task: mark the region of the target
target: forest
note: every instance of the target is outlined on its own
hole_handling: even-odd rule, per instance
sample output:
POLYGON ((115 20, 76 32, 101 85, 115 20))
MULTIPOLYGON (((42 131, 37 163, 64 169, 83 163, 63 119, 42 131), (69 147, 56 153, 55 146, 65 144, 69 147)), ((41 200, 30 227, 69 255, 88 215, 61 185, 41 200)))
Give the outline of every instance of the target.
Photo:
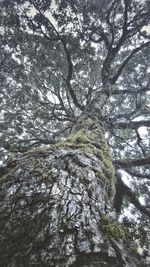
POLYGON ((150 263, 150 222, 150 87, 150 2, 146 0, 35 0, 0 0, 0 142, 0 267, 26 267, 30 266, 55 267, 148 267, 150 263))

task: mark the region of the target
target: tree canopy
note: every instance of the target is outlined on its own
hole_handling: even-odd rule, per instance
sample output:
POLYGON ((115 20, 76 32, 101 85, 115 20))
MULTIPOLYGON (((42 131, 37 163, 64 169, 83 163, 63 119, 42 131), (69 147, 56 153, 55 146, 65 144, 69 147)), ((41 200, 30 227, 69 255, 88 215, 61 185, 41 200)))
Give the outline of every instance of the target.
POLYGON ((123 202, 126 208, 130 203, 134 204, 130 208, 137 218, 123 218, 124 224, 131 227, 130 231, 134 233, 134 238, 140 240, 141 244, 148 248, 148 218, 150 214, 149 200, 150 175, 149 169, 150 163, 150 142, 149 138, 150 116, 150 91, 149 87, 150 59, 150 4, 148 0, 143 1, 133 0, 94 0, 90 1, 70 0, 41 1, 37 0, 1 0, 0 21, 0 43, 1 47, 0 56, 1 63, 0 72, 0 82, 1 86, 0 95, 0 133, 1 147, 0 147, 1 172, 9 159, 16 154, 41 146, 52 144, 64 139, 72 130, 81 113, 89 109, 90 105, 99 99, 97 108, 113 158, 114 165, 118 171, 118 177, 116 187, 119 193, 114 204, 117 211, 121 212, 121 203, 125 194, 129 201, 123 202), (134 224, 136 224, 139 231, 135 232, 134 224), (126 182, 121 179, 126 175, 126 182))

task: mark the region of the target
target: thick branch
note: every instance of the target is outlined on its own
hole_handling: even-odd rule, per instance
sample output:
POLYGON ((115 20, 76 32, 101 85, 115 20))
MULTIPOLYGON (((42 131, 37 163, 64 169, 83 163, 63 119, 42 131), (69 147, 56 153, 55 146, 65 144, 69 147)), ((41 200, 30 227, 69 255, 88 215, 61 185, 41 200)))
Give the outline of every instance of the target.
POLYGON ((126 167, 125 172, 126 172, 130 175, 141 179, 150 179, 150 174, 142 174, 137 172, 130 169, 127 169, 126 167))
POLYGON ((123 30, 123 34, 126 33, 127 29, 128 14, 128 11, 129 1, 124 0, 123 3, 124 1, 124 17, 123 30))
POLYGON ((116 0, 114 0, 112 3, 112 4, 109 9, 106 17, 106 21, 109 27, 110 27, 111 35, 111 42, 109 47, 107 48, 112 49, 112 46, 114 42, 114 26, 111 21, 110 18, 111 13, 116 3, 116 0))
POLYGON ((149 210, 144 206, 142 205, 138 199, 135 194, 127 185, 123 184, 126 194, 126 195, 130 200, 133 205, 141 212, 149 217, 150 217, 150 210, 149 210))
POLYGON ((114 165, 119 166, 123 168, 133 167, 137 167, 149 165, 150 167, 150 156, 147 157, 138 159, 131 159, 115 160, 113 161, 114 165))
POLYGON ((79 103, 72 87, 70 82, 71 82, 73 71, 73 66, 70 53, 67 47, 65 40, 61 37, 60 38, 60 39, 63 45, 67 60, 68 64, 68 72, 66 80, 67 87, 72 98, 73 102, 77 108, 78 106, 78 108, 83 111, 84 109, 84 107, 79 103))
MULTIPOLYGON (((140 121, 124 122, 115 122, 115 128, 120 129, 131 129, 135 130, 139 128, 140 127, 144 126, 146 127, 150 127, 150 120, 142 120, 144 121, 140 121)), ((111 123, 110 125, 110 129, 112 127, 111 123)))
POLYGON ((128 20, 128 5, 129 5, 128 1, 126 1, 124 0, 124 7, 125 5, 124 10, 124 19, 123 23, 122 34, 115 48, 113 48, 113 53, 116 55, 120 49, 122 45, 126 39, 128 34, 127 24, 128 20))
MULTIPOLYGON (((144 87, 144 88, 137 90, 132 90, 128 89, 122 90, 114 90, 112 91, 112 95, 116 95, 119 94, 123 95, 126 94, 136 95, 144 92, 150 91, 150 88, 148 87, 144 87)), ((102 93, 106 93, 104 92, 102 91, 102 93)))
POLYGON ((126 196, 135 207, 141 212, 149 217, 150 217, 150 210, 146 207, 142 205, 136 196, 135 192, 134 192, 125 184, 124 183, 121 178, 121 174, 117 172, 116 174, 117 178, 116 189, 116 193, 114 201, 114 208, 115 208, 117 212, 119 212, 121 211, 121 207, 123 202, 123 198, 126 196))

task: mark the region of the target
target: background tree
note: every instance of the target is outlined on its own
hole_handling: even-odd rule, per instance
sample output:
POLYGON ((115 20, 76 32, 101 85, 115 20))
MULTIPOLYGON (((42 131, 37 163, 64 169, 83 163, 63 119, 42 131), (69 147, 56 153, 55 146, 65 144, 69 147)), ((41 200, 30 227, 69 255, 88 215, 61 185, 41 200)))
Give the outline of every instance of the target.
MULTIPOLYGON (((52 186, 55 175, 56 162, 61 167, 57 173, 58 178, 57 182, 62 179, 60 169, 67 170, 70 176, 76 175, 79 180, 75 188, 82 192, 79 198, 87 192, 89 200, 96 208, 93 212, 97 221, 101 218, 101 231, 112 233, 109 228, 110 223, 105 216, 111 212, 113 203, 116 210, 120 215, 122 203, 127 207, 131 203, 130 209, 136 216, 129 218, 122 216, 122 220, 134 237, 145 249, 144 253, 147 257, 148 241, 148 218, 150 214, 149 205, 149 167, 150 163, 149 148, 149 129, 150 124, 149 93, 149 34, 150 6, 149 1, 91 1, 39 1, 6 0, 1 2, 1 39, 1 67, 0 72, 1 82, 0 103, 1 115, 0 119, 1 133, 1 159, 3 163, 1 170, 1 189, 2 247, 1 251, 3 266, 8 266, 8 256, 14 266, 30 266, 29 261, 44 266, 54 259, 48 257, 50 249, 49 238, 53 240, 52 248, 56 250, 54 243, 61 242, 59 238, 54 239, 50 236, 47 220, 51 220, 55 228, 54 209, 59 211, 61 224, 62 206, 55 203, 52 186), (40 166, 46 173, 45 177, 41 174, 37 163, 26 159, 27 155, 40 158, 44 157, 43 148, 45 144, 52 144, 48 148, 50 152, 45 152, 45 159, 51 153, 52 157, 49 164, 40 166), (116 170, 116 193, 114 193, 113 167, 101 159, 102 168, 97 160, 97 152, 110 159, 107 146, 102 132, 104 132, 113 156, 113 164, 116 170), (98 176, 109 179, 109 183, 104 182, 103 199, 101 188, 96 192, 98 176), (87 171, 87 179, 84 185, 81 181, 83 177, 82 168, 89 166, 91 170, 93 164, 94 174, 87 171), (17 167, 18 161, 23 171, 19 175, 14 173, 17 167), (89 150, 83 155, 78 154, 79 147, 83 151, 85 147, 89 150), (129 181, 127 186, 123 181, 122 175, 126 175, 129 181), (43 246, 43 252, 37 257, 36 252, 43 246), (90 189, 86 184, 91 183, 90 174, 93 179, 93 183, 90 189), (95 154, 94 163, 90 157, 91 153, 95 154), (66 142, 64 138, 68 137, 70 133, 74 133, 66 142), (53 159, 54 153, 57 159, 54 166, 53 159), (13 156, 16 160, 5 162, 13 156), (41 150, 29 150, 41 146, 41 150), (25 241, 20 246, 20 237, 25 241), (95 202, 101 203, 101 207, 97 207, 95 202), (90 117, 94 124, 86 120, 90 117), (94 195, 91 201, 91 189, 94 195), (62 161, 58 160, 61 152, 62 161), (4 177, 10 178, 12 174, 13 179, 4 179, 4 177), (58 142, 62 145, 59 151, 58 142), (98 131, 92 136, 94 129, 98 131), (31 163, 34 173, 29 167, 31 163), (52 178, 46 182, 47 176, 52 178), (139 200, 141 196, 143 205, 139 200), (27 165, 23 164, 24 159, 27 165), (26 174, 28 168, 30 172, 26 174), (135 223, 137 229, 135 233, 135 223), (84 133, 88 135, 83 137, 84 133), (15 246, 13 251, 13 242, 15 246)), ((79 252, 84 251, 86 256, 95 255, 95 262, 100 255, 107 264, 120 264, 127 266, 127 262, 120 257, 115 263, 115 255, 96 254, 95 244, 91 233, 98 231, 92 219, 89 223, 95 230, 86 228, 90 244, 90 249, 84 240, 85 236, 82 232, 78 242, 77 235, 79 225, 67 226, 66 220, 60 231, 65 232, 66 242, 63 247, 77 243, 79 252), (82 242, 82 249, 78 247, 82 242)), ((68 266, 73 263, 74 251, 70 249, 68 261, 57 266, 68 266)), ((83 205, 83 212, 77 210, 81 218, 87 211, 83 204, 87 202, 87 196, 79 203, 83 205)), ((124 232, 120 232, 119 226, 111 222, 113 229, 120 233, 120 237, 125 238, 124 232)), ((116 244, 111 238, 112 248, 116 249, 116 244)), ((58 195, 57 203, 61 201, 61 195, 58 195)), ((79 224, 86 221, 79 220, 75 217, 79 224)), ((52 265, 61 264, 56 262, 56 257, 52 265)), ((81 254, 82 263, 86 260, 81 254)), ((70 203, 72 210, 76 205, 70 203)), ((59 188, 63 188, 63 182, 59 188)), ((78 257, 77 263, 81 262, 78 257)))

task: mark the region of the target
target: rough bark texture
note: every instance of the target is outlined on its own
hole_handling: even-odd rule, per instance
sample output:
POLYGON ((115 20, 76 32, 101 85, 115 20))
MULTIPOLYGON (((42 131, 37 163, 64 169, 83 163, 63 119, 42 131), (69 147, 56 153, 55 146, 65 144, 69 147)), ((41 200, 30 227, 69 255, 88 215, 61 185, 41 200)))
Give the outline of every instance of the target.
POLYGON ((72 134, 64 141, 55 145, 30 151, 22 155, 18 155, 7 167, 7 172, 3 173, 1 177, 0 214, 1 219, 0 222, 0 266, 18 267, 25 266, 44 266, 67 267, 71 266, 94 267, 106 266, 119 267, 128 267, 143 266, 138 263, 137 255, 129 246, 129 242, 126 232, 115 221, 112 210, 113 197, 115 190, 115 175, 110 152, 103 134, 103 130, 99 123, 94 119, 81 116, 72 134))

